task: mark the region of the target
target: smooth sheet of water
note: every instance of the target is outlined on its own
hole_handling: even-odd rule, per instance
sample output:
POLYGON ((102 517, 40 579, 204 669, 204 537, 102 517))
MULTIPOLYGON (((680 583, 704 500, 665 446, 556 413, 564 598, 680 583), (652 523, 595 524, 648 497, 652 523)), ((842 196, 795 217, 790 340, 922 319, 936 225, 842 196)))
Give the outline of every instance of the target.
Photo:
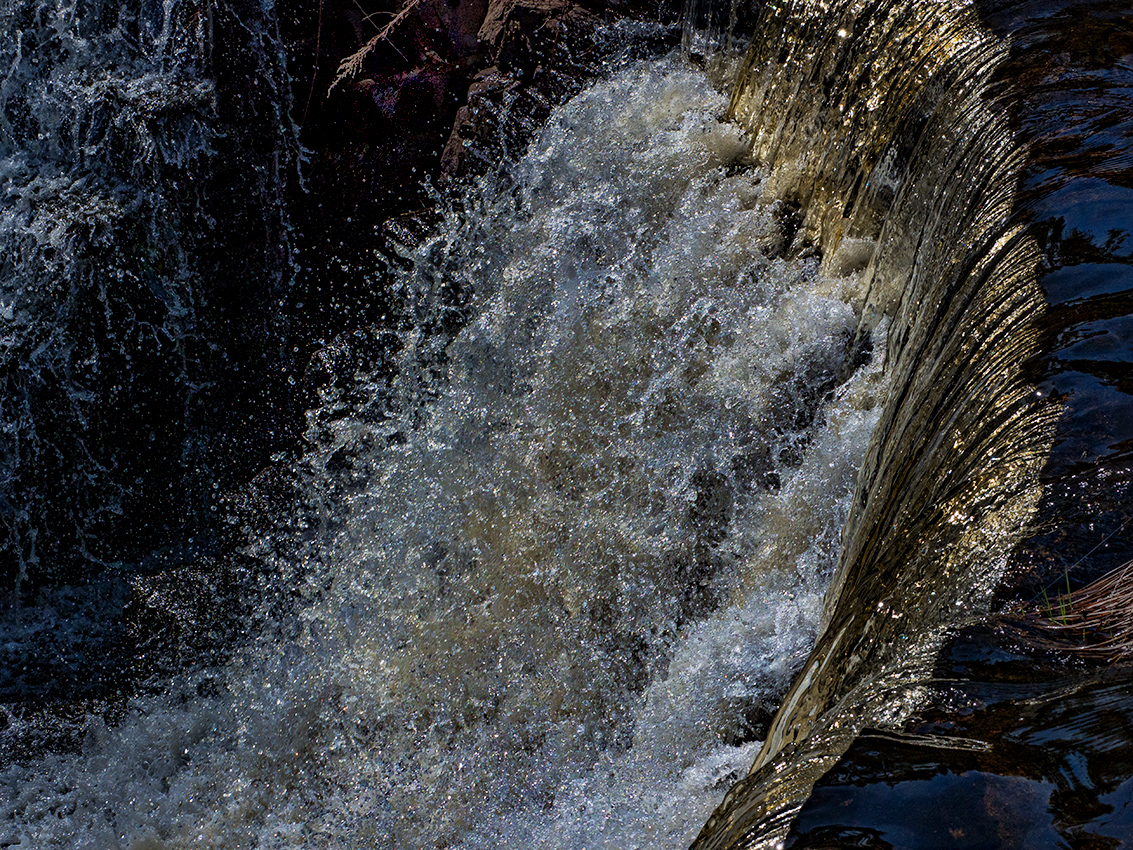
POLYGON ((761 725, 811 643, 855 481, 885 387, 881 358, 853 371, 844 363, 856 324, 854 278, 824 279, 813 260, 778 260, 789 216, 761 200, 761 174, 748 163, 746 140, 720 117, 727 103, 701 73, 669 58, 626 68, 564 105, 508 175, 487 180, 441 223, 400 283, 418 318, 399 335, 394 364, 356 376, 351 393, 329 392, 310 416, 312 452, 296 466, 306 485, 309 523, 301 547, 278 545, 286 527, 259 539, 254 552, 289 582, 291 597, 226 668, 187 674, 162 697, 138 700, 117 728, 91 719, 82 752, 9 767, 0 776, 0 847, 686 847, 727 786, 751 764, 761 725), (463 324, 455 339, 429 331, 458 300, 463 324))

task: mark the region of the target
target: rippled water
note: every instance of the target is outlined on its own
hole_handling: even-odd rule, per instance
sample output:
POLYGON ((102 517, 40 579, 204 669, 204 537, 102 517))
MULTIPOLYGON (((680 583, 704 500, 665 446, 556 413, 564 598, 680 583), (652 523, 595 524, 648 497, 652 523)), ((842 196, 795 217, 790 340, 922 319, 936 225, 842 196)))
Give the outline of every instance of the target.
POLYGON ((519 163, 475 187, 420 248, 399 284, 417 319, 385 339, 382 362, 325 391, 309 417, 311 452, 295 466, 305 506, 293 520, 257 539, 251 551, 289 587, 284 611, 253 619, 259 631, 229 665, 178 678, 167 697, 139 699, 115 729, 91 718, 80 755, 53 755, 3 772, 4 843, 20 847, 498 847, 686 847, 727 784, 747 769, 773 706, 811 642, 859 467, 885 389, 881 357, 857 369, 846 361, 856 327, 854 278, 826 279, 813 260, 778 259, 791 222, 787 210, 761 202, 762 174, 747 161, 747 141, 721 117, 727 103, 701 73, 669 58, 626 68, 559 109, 519 163))

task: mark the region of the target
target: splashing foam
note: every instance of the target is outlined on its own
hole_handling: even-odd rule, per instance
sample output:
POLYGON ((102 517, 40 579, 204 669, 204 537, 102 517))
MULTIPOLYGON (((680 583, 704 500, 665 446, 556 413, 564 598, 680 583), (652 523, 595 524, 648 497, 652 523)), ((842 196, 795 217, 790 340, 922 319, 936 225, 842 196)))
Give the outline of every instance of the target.
POLYGON ((669 847, 687 846, 726 785, 748 767, 757 744, 737 718, 766 713, 810 644, 884 379, 876 361, 838 385, 854 323, 852 279, 822 280, 815 263, 772 258, 783 237, 778 208, 761 202, 761 175, 747 163, 745 138, 720 119, 726 104, 701 75, 672 58, 625 69, 560 109, 512 174, 505 195, 469 200, 420 252, 405 286, 428 315, 447 269, 457 268, 474 296, 471 318, 448 348, 440 381, 418 367, 432 342, 419 330, 406 332, 398 379, 370 393, 384 396, 382 416, 312 414, 311 494, 339 493, 296 593, 307 601, 227 669, 187 681, 166 701, 148 703, 113 731, 93 721, 84 754, 6 771, 4 807, 10 846, 231 847, 669 847))

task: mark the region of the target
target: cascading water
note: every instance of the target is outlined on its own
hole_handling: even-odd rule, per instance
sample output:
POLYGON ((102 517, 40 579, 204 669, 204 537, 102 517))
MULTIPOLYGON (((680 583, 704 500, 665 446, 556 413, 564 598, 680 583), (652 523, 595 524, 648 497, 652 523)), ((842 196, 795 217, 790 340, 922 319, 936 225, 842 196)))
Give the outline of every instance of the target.
POLYGON ((521 161, 478 186, 418 250, 400 284, 416 312, 413 323, 386 340, 386 361, 356 375, 349 388, 328 388, 309 418, 312 450, 298 466, 307 528, 282 547, 275 528, 253 546, 283 584, 284 612, 258 619, 260 632, 230 665, 177 679, 169 697, 145 699, 113 730, 92 719, 79 755, 55 755, 4 771, 6 846, 454 846, 687 846, 726 782, 746 770, 760 726, 811 639, 859 464, 885 390, 880 357, 857 369, 847 361, 855 331, 855 279, 822 277, 814 260, 778 259, 790 219, 781 208, 760 202, 762 174, 747 161, 748 142, 720 117, 727 101, 677 57, 619 70, 558 111, 521 161))
POLYGON ((0 749, 7 756, 41 740, 69 739, 83 716, 82 705, 131 692, 145 673, 122 620, 133 582, 179 570, 217 549, 215 521, 219 496, 282 444, 286 423, 297 419, 289 401, 287 303, 291 272, 283 195, 294 176, 294 129, 286 119, 289 95, 271 7, 230 2, 215 7, 188 2, 80 3, 12 0, 0 4, 0 524, 0 702, 21 721, 7 724, 0 749))
MULTIPOLYGON (((215 10, 189 2, 79 3, 8 0, 0 6, 0 316, 4 331, 0 359, 0 583, 6 591, 33 590, 45 584, 87 579, 108 567, 129 567, 164 546, 175 560, 185 557, 218 489, 230 476, 219 467, 245 461, 233 445, 250 432, 239 427, 238 384, 248 399, 286 401, 269 390, 282 368, 288 271, 283 195, 293 155, 280 48, 265 10, 229 4, 215 10), (231 51, 243 52, 240 67, 224 65, 231 51)), ((267 411, 259 432, 268 435, 278 414, 267 411)))
MULTIPOLYGON (((1127 237, 1128 207, 1114 202, 1104 180, 1126 181, 1113 156, 1100 165, 1091 148, 1128 152, 1128 141, 1096 119, 1089 133, 1075 131, 1084 105, 1065 95, 1125 66, 1128 16, 1113 4, 1030 4, 804 2, 768 5, 733 96, 732 113, 755 137, 755 154, 771 171, 771 193, 793 199, 806 211, 802 231, 822 246, 826 269, 865 266, 864 326, 881 314, 892 318, 887 344, 893 386, 870 447, 845 533, 842 559, 826 601, 816 646, 785 699, 749 776, 733 787, 694 844, 695 848, 800 846, 945 846, 972 841, 981 846, 1025 846, 1041 832, 1049 842, 1110 841, 1133 832, 1110 801, 1128 801, 1129 788, 1101 802, 1113 783, 1060 779, 1073 763, 1105 776, 1103 751, 1128 751, 1129 741, 1093 741, 1115 699, 1073 669, 1042 658, 1042 639, 1021 631, 1052 562, 1072 554, 1080 531, 1089 529, 1089 547, 1060 577, 1105 549, 1126 526, 1128 491, 1119 441, 1067 456, 1081 441, 1081 413, 1121 403, 1074 382, 1060 351, 1086 333, 1121 338, 1120 323, 1051 333, 1065 318, 1050 303, 1089 304, 1096 292, 1091 269, 1080 269, 1073 295, 1060 288, 1061 227, 1066 220, 1089 219, 1090 256, 1107 256, 1127 237), (1018 741, 1059 740, 1061 764, 1046 767, 1008 757, 999 739, 1018 741), (1065 36, 1051 61, 1052 31, 1074 30, 1078 21, 1114 40, 1100 53, 1065 36), (1078 735, 1068 735, 1056 710, 1064 694, 1089 707, 1078 735), (893 795, 865 791, 859 809, 832 811, 831 799, 853 805, 845 787, 885 783, 893 795), (926 811, 951 792, 957 795, 957 816, 942 821, 926 811), (1115 526, 1101 538, 1082 514, 1093 510, 1115 526), (1097 801, 1089 813, 1063 804, 1066 793, 1097 801), (1068 464, 1080 464, 1072 496, 1060 480, 1068 464), (1089 213, 1057 196, 1074 184, 1089 213), (896 742, 893 747, 865 742, 864 732, 896 742), (1034 666, 1033 680, 1017 670, 1021 656, 1034 666), (1016 693, 993 689, 1020 679, 1027 684, 1016 693), (1009 74, 1034 64, 1048 76, 1009 74), (821 98, 800 98, 808 88, 824 92, 821 98), (1021 801, 1048 798, 1041 810, 1021 801), (1065 540, 1044 551, 1037 541, 1065 540), (1042 78, 1037 97, 1025 87, 1042 78), (823 791, 807 803, 817 780, 823 791)), ((1124 369, 1111 361, 1084 367, 1111 380, 1124 369)), ((1090 304, 1110 319, 1129 309, 1090 304)), ((1124 602, 1112 600, 1110 616, 1121 622, 1124 602)), ((1027 622, 1049 623, 1050 608, 1027 622)), ((1106 99, 1108 118, 1122 110, 1106 99)))
MULTIPOLYGON (((1132 783, 1109 782, 1124 733, 1082 744, 1059 695, 1088 717, 1123 717, 1121 677, 1074 679, 1052 662, 1043 683, 969 662, 1027 654, 979 632, 998 584, 1026 587, 1020 558, 1039 559, 1065 519, 1085 562, 1128 526, 1124 432, 1106 413, 1125 362, 1104 343, 1121 338, 1124 223, 1112 219, 1129 173, 1111 120, 1122 101, 1097 81, 1127 66, 1120 7, 1099 1, 1080 47, 1050 35, 1075 0, 1019 0, 990 12, 977 2, 792 2, 764 4, 728 113, 705 74, 674 57, 618 67, 555 113, 527 152, 452 200, 427 239, 406 242, 385 325, 353 333, 318 354, 311 375, 327 377, 307 420, 307 452, 248 488, 238 605, 217 624, 226 648, 103 710, 63 688, 45 722, 83 729, 10 747, 31 721, 11 709, 2 732, 2 847, 678 847, 823 846, 888 840, 869 818, 902 817, 901 788, 943 771, 942 788, 986 789, 981 816, 1005 843, 1034 831, 1006 817, 1020 740, 1037 747, 1056 733, 1061 760, 1040 779, 1058 835, 1122 835, 1123 815, 1098 820, 1132 783), (875 768, 877 752, 910 759, 911 781, 875 768), (858 783, 871 784, 850 828, 838 814, 858 783), (1068 117, 1054 107, 1068 80, 1084 86, 1068 117), (1094 505, 1105 507, 1106 538, 1092 539, 1094 505), (1083 422, 1104 424, 1105 438, 1083 437, 1083 422)), ((127 377, 178 415, 160 450, 191 460, 202 397, 235 398, 244 373, 261 390, 199 432, 218 436, 259 401, 274 416, 265 376, 289 357, 276 306, 286 303, 285 193, 291 144, 270 7, 163 5, 133 11, 12 4, 1 97, 5 187, 3 303, 15 377, 7 385, 12 580, 53 575, 41 529, 74 524, 59 548, 105 573, 80 592, 101 629, 123 593, 122 578, 164 564, 171 584, 191 578, 172 533, 132 542, 165 547, 135 565, 112 559, 96 519, 128 505, 133 428, 166 420, 143 402, 122 402, 127 377), (64 502, 25 483, 58 466, 64 502), (76 424, 71 443, 40 425, 55 416, 76 424), (247 299, 217 292, 249 272, 247 299), (99 451, 85 441, 101 425, 114 425, 99 451), (92 326, 76 304, 105 305, 92 326), (263 119, 240 127, 236 102, 263 119), (247 44, 251 70, 232 59, 247 44)), ((5 693, 35 694, 42 646, 84 671, 83 617, 60 617, 74 590, 46 590, 4 615, 5 693)), ((719 40, 710 8, 691 3, 693 53, 719 40)), ((207 630, 217 625, 191 612, 177 628, 207 630)), ((195 564, 203 592, 217 577, 195 564)))

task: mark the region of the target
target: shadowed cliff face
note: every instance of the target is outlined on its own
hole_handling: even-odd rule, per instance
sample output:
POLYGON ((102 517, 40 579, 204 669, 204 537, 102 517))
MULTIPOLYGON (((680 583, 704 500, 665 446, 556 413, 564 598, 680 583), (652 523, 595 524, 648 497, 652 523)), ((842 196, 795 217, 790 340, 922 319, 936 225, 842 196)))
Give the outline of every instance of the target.
MULTIPOLYGON (((890 314, 889 354, 897 363, 894 387, 860 479, 855 511, 845 529, 843 562, 826 601, 823 633, 780 711, 751 776, 731 790, 696 847, 758 847, 783 839, 812 782, 833 766, 864 726, 900 732, 940 696, 925 689, 945 634, 981 618, 991 601, 1031 604, 1053 583, 1079 585, 1128 558, 1128 333, 1129 123, 1130 38, 1128 8, 1117 4, 1015 3, 982 10, 959 4, 846 3, 821 15, 799 3, 766 10, 731 107, 755 136, 755 153, 774 169, 773 187, 803 209, 802 237, 823 247, 827 265, 863 262, 872 285, 862 315, 890 314)), ((807 841, 858 840, 819 819, 806 826, 807 841)), ((866 820, 859 837, 884 840, 885 829, 866 820)), ((896 762, 883 781, 900 782, 905 770, 896 762)), ((1087 732, 1073 746, 1091 747, 1087 732)))

